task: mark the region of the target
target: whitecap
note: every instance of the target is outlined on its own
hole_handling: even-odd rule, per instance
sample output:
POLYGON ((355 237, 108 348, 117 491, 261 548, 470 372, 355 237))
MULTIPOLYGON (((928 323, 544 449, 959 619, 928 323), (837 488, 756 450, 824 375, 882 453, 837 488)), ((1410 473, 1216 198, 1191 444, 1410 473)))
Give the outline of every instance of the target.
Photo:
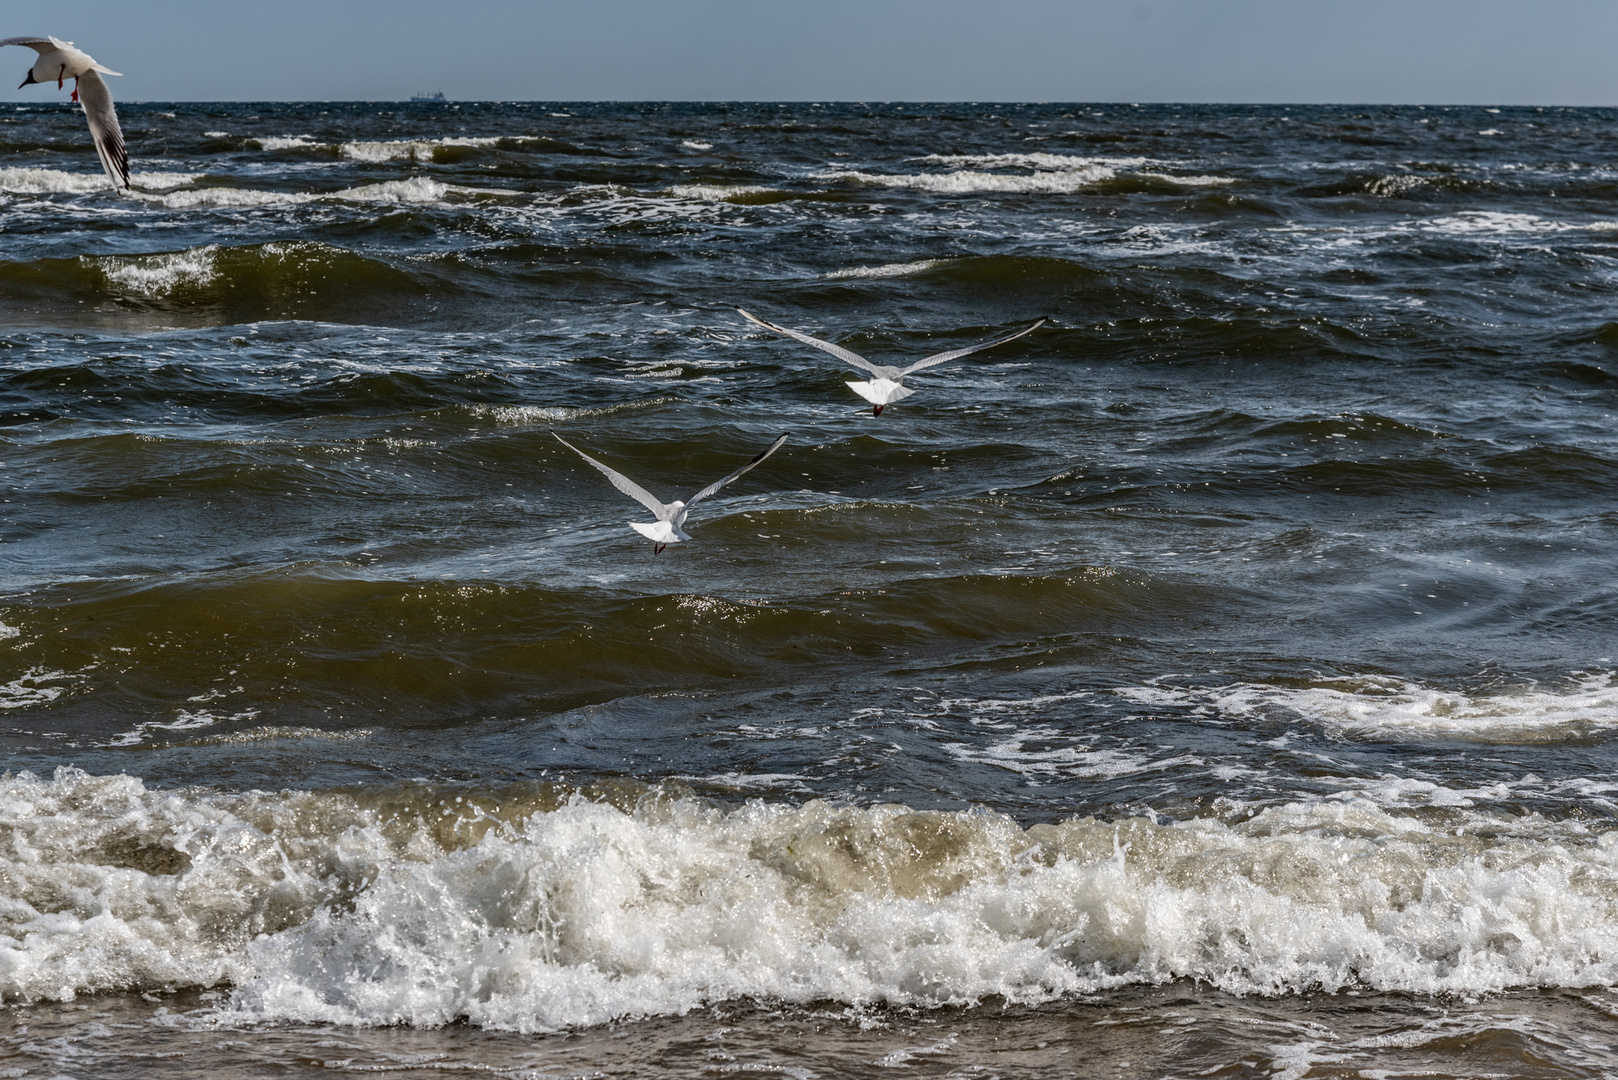
MULTIPOLYGON (((19 194, 79 194, 112 189, 111 181, 101 172, 70 172, 52 169, 23 167, 0 167, 0 192, 19 194)), ((131 174, 131 186, 137 189, 160 191, 179 187, 195 182, 203 173, 170 173, 137 171, 131 174)))
POLYGON ((1450 805, 1434 820, 1352 795, 1248 808, 1170 823, 1082 818, 1025 828, 1004 814, 753 801, 730 809, 650 789, 628 809, 535 788, 449 799, 422 788, 364 793, 158 791, 136 779, 63 769, 47 780, 25 773, 0 777, 0 947, 0 996, 24 1002, 100 991, 233 985, 226 1004, 183 1023, 302 1022, 473 1026, 535 1033, 646 1015, 676 1015, 724 999, 964 1007, 991 997, 1024 1004, 1126 984, 1194 980, 1233 993, 1281 994, 1360 987, 1389 992, 1483 994, 1517 987, 1611 986, 1618 981, 1618 832, 1596 823, 1450 805))
POLYGON ((1457 738, 1495 742, 1526 742, 1581 738, 1592 732, 1618 728, 1618 689, 1613 672, 1581 673, 1562 688, 1525 687, 1482 691, 1449 690, 1378 676, 1325 680, 1305 688, 1249 683, 1204 687, 1150 686, 1115 690, 1120 697, 1143 704, 1193 708, 1213 717, 1239 721, 1262 716, 1293 718, 1358 736, 1381 739, 1457 738))
POLYGON ((99 269, 111 285, 146 296, 166 295, 181 287, 206 285, 216 277, 218 245, 207 245, 178 252, 136 256, 96 257, 80 256, 81 260, 99 269))
POLYGON ((667 190, 669 194, 679 197, 707 201, 725 201, 742 197, 780 193, 780 189, 757 185, 689 184, 673 185, 667 190))
POLYGON ((502 141, 500 137, 444 137, 440 138, 378 141, 353 141, 341 143, 339 151, 344 158, 360 162, 375 163, 399 160, 413 160, 419 162, 431 162, 437 149, 441 147, 488 147, 497 145, 502 141))
POLYGON ((311 135, 300 135, 286 136, 265 136, 249 139, 249 143, 256 143, 260 149, 271 152, 292 149, 316 149, 329 147, 333 145, 314 139, 311 135))
POLYGON ((1030 194, 1068 194, 1116 178, 1117 172, 1101 164, 1058 172, 1037 172, 1030 175, 1016 175, 967 170, 936 174, 882 174, 857 171, 834 171, 821 174, 822 178, 892 188, 902 188, 946 194, 1001 193, 1030 194))
POLYGON ((1116 157, 1108 158, 1046 153, 1001 153, 981 155, 943 155, 935 154, 909 159, 917 163, 942 165, 952 168, 972 168, 976 169, 1016 167, 1050 171, 1074 171, 1098 168, 1137 168, 1152 162, 1145 157, 1116 157))
POLYGON ((951 259, 926 259, 912 262, 885 264, 874 266, 848 268, 827 272, 823 277, 830 279, 882 278, 903 276, 927 271, 947 264, 951 259))

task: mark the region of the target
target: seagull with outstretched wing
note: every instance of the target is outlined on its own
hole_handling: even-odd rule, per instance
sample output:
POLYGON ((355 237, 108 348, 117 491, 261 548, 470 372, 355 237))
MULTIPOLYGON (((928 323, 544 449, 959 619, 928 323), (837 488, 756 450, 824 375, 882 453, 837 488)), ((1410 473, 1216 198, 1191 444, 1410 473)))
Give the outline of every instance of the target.
POLYGON ((128 155, 110 92, 101 74, 119 75, 67 42, 51 37, 22 36, 0 39, 0 46, 19 45, 34 48, 40 55, 19 87, 52 81, 61 89, 66 78, 75 79, 75 87, 70 100, 81 102, 101 165, 116 189, 128 189, 130 180, 128 155))
POLYGON ((914 394, 914 390, 901 384, 903 378, 913 373, 983 350, 1007 343, 1031 332, 1049 320, 1042 318, 1023 330, 976 345, 940 352, 903 367, 874 364, 848 349, 794 330, 767 322, 738 307, 737 311, 748 320, 764 328, 826 352, 876 377, 869 381, 854 381, 847 383, 857 394, 873 404, 873 415, 880 416, 885 406, 914 394))
POLYGON ((654 543, 654 556, 671 544, 692 539, 683 529, 690 506, 714 494, 762 462, 787 441, 789 432, 781 434, 765 449, 741 467, 693 495, 689 499, 665 504, 627 477, 585 453, 552 431, 554 437, 604 475, 619 491, 641 503, 658 518, 652 523, 629 522, 631 527, 654 543))

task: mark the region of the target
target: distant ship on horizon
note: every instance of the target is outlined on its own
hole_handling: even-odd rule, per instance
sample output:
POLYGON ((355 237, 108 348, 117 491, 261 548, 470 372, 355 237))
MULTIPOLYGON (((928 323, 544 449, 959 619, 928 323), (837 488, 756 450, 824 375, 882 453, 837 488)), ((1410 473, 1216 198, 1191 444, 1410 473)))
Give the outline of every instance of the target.
POLYGON ((442 91, 427 92, 426 91, 413 93, 410 100, 413 102, 446 102, 447 99, 442 91))

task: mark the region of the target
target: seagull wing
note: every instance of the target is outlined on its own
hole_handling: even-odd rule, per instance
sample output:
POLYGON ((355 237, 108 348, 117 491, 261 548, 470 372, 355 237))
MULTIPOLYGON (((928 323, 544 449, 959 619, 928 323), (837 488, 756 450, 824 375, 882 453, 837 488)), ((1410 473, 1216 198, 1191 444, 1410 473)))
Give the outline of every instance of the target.
POLYGON ((938 353, 918 361, 903 369, 902 374, 908 375, 914 372, 959 358, 969 354, 1007 343, 1031 332, 1049 320, 1042 318, 1029 327, 1012 334, 969 347, 938 353))
POLYGON ((42 55, 55 50, 64 43, 50 37, 19 36, 4 39, 0 39, 0 46, 19 45, 33 48, 42 55))
POLYGON ((97 152, 104 169, 116 188, 128 188, 130 183, 128 155, 109 89, 97 70, 89 70, 77 78, 80 97, 97 152))
POLYGON ((606 476, 615 488, 638 501, 650 510, 661 520, 667 519, 668 507, 643 488, 622 474, 591 457, 553 432, 553 436, 565 446, 572 450, 587 462, 606 476))
POLYGON ((728 484, 758 465, 778 449, 789 438, 789 433, 784 433, 779 436, 764 450, 748 462, 722 479, 701 490, 686 501, 688 507, 705 498, 716 493, 728 484))
POLYGON ((856 367, 882 378, 882 373, 878 367, 852 351, 837 345, 788 328, 781 327, 758 318, 738 307, 737 311, 748 320, 775 333, 789 337, 826 352, 856 367))

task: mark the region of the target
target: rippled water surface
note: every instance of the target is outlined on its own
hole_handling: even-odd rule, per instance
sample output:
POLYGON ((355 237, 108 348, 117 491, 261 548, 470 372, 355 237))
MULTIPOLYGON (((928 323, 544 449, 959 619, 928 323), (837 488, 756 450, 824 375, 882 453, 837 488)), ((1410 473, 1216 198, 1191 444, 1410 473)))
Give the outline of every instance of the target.
POLYGON ((26 1076, 284 1075, 404 1069, 423 1075, 1166 1076, 1618 1076, 1618 313, 1618 110, 1095 105, 130 105, 122 110, 137 183, 112 193, 75 113, 43 101, 0 107, 0 957, 0 1066, 26 1076), (915 393, 877 416, 845 386, 859 371, 741 320, 734 305, 893 364, 1051 321, 1025 338, 910 377, 915 393), (690 513, 690 541, 658 554, 625 523, 650 516, 551 436, 553 431, 667 498, 686 497, 790 431, 781 451, 690 513))

